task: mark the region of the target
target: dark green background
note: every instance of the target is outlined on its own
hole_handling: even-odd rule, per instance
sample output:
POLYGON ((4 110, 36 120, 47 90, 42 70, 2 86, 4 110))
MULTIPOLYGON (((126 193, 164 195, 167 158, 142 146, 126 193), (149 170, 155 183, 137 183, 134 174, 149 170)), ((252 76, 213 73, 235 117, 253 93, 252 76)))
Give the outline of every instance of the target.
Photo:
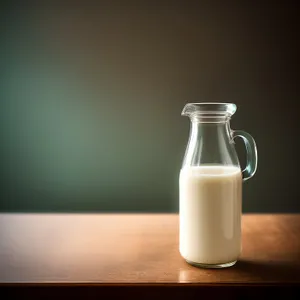
MULTIPOLYGON (((244 184, 243 212, 300 212, 300 205, 297 196, 297 169, 299 153, 297 145, 299 115, 296 105, 299 98, 298 63, 296 5, 287 1, 283 4, 262 5, 263 1, 255 3, 251 1, 223 2, 188 2, 140 1, 136 3, 124 1, 98 1, 96 6, 83 1, 70 5, 62 2, 49 4, 43 1, 25 2, 2 5, 1 14, 0 122, 1 126, 1 194, 0 211, 178 211, 178 176, 189 133, 189 121, 179 115, 185 103, 207 101, 237 103, 238 110, 231 123, 232 128, 246 130, 254 136, 258 145, 259 163, 257 174, 244 184)), ((245 154, 240 141, 237 146, 242 162, 245 154)))

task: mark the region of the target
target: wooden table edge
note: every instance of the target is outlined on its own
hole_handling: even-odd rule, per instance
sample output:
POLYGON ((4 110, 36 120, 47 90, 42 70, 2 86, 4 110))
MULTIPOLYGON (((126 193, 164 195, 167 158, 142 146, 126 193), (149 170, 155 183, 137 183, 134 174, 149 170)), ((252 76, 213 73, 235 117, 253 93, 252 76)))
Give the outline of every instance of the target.
POLYGON ((35 282, 26 283, 28 282, 12 283, 5 283, 1 282, 0 287, 92 287, 126 287, 187 287, 205 287, 209 288, 222 287, 258 287, 287 286, 296 286, 300 287, 300 282, 275 282, 253 283, 238 282, 234 283, 231 282, 227 283, 226 282, 220 283, 166 283, 156 283, 152 282, 138 283, 113 283, 91 282, 61 282, 57 283, 51 282, 41 282, 33 283, 35 282))

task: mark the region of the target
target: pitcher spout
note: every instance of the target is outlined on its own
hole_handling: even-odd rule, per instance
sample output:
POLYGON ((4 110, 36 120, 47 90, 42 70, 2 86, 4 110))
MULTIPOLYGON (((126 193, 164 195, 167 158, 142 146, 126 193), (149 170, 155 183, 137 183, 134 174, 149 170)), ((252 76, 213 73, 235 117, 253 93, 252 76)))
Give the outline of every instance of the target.
POLYGON ((193 113, 197 112, 197 107, 196 103, 187 103, 184 107, 181 113, 182 116, 186 116, 190 117, 193 113))

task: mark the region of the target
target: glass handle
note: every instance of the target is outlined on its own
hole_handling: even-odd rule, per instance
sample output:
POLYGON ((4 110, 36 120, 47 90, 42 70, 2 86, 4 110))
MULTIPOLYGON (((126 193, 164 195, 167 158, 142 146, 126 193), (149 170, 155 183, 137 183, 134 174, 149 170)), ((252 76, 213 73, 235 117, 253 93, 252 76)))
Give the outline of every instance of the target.
POLYGON ((240 130, 235 130, 237 131, 233 131, 233 139, 237 137, 239 137, 243 139, 246 148, 247 156, 247 161, 245 169, 242 171, 243 181, 245 181, 249 179, 255 174, 257 167, 257 159, 258 161, 257 154, 257 149, 255 141, 253 137, 248 133, 244 131, 240 130))

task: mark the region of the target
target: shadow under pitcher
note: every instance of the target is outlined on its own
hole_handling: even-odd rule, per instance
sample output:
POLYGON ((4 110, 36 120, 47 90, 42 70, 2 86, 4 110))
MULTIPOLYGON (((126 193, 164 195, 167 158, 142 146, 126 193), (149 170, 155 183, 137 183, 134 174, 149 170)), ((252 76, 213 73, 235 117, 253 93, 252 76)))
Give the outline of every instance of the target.
POLYGON ((242 204, 242 182, 252 177, 256 171, 257 165, 257 151, 255 141, 251 135, 241 130, 230 130, 230 120, 237 108, 235 104, 229 103, 187 103, 181 114, 190 118, 190 134, 179 178, 180 223, 179 238, 179 248, 181 256, 189 263, 198 267, 213 268, 229 267, 235 264, 241 253, 241 226, 242 204), (247 155, 247 163, 245 169, 241 170, 239 160, 235 148, 234 140, 237 136, 242 138, 246 147, 247 155))

